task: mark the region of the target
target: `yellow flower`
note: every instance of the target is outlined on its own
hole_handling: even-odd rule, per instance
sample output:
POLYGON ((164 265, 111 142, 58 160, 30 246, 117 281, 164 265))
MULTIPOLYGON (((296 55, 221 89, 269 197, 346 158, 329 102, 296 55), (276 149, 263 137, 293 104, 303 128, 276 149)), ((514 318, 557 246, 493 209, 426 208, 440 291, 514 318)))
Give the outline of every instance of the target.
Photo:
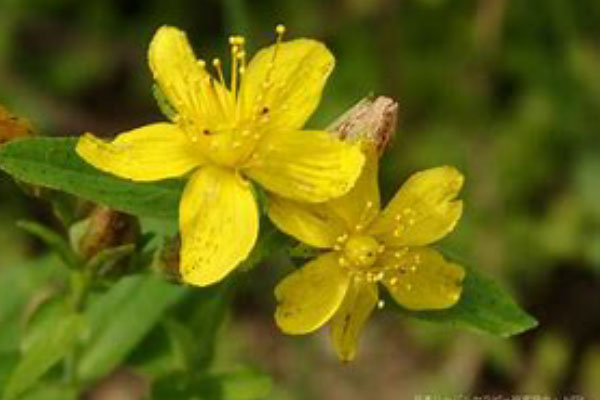
POLYGON ((430 169, 414 174, 400 189, 385 209, 381 212, 377 175, 377 157, 368 157, 364 170, 356 185, 347 195, 320 205, 305 204, 282 198, 274 198, 269 210, 271 218, 280 229, 307 244, 327 251, 283 279, 274 290, 278 305, 275 315, 276 322, 283 331, 290 334, 304 334, 314 331, 329 321, 334 348, 342 361, 354 359, 360 331, 376 305, 382 305, 378 293, 378 283, 383 284, 396 302, 408 309, 415 310, 443 309, 454 305, 460 297, 464 275, 462 267, 445 260, 442 255, 428 245, 439 240, 453 230, 462 213, 462 201, 455 199, 463 183, 463 177, 456 169, 447 166, 430 169))
POLYGON ((96 168, 120 177, 136 181, 152 181, 178 177, 192 172, 181 199, 179 217, 182 244, 180 272, 184 281, 199 286, 209 285, 222 279, 248 256, 257 238, 260 213, 248 178, 281 197, 310 202, 321 202, 346 193, 353 185, 360 173, 365 159, 359 148, 334 139, 326 132, 300 130, 319 102, 324 85, 334 65, 334 58, 324 45, 314 40, 302 39, 282 42, 283 26, 277 26, 277 43, 260 51, 247 64, 243 37, 231 36, 231 85, 226 87, 220 60, 216 59, 212 62, 218 78, 214 80, 207 70, 205 62, 196 58, 184 33, 174 27, 163 27, 158 30, 149 47, 149 64, 155 80, 177 114, 171 122, 151 124, 119 135, 113 142, 107 143, 89 134, 83 135, 77 146, 77 153, 96 168))

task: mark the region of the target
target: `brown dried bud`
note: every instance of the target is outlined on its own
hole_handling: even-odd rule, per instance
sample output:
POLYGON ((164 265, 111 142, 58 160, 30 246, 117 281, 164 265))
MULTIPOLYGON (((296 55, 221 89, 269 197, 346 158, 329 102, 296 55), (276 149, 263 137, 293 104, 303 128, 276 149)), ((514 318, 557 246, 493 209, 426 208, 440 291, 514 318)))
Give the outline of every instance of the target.
POLYGON ((374 99, 366 98, 360 101, 325 129, 329 131, 337 132, 342 140, 355 141, 365 140, 374 144, 381 154, 395 134, 398 116, 398 103, 388 97, 380 96, 374 99))
POLYGON ((0 145, 16 138, 30 136, 32 132, 31 124, 27 120, 18 117, 10 113, 7 109, 0 105, 0 145))
POLYGON ((83 234, 79 240, 78 245, 79 252, 84 258, 88 259, 92 257, 102 250, 118 246, 129 244, 135 244, 140 234, 140 228, 139 223, 135 217, 113 210, 103 206, 98 206, 91 213, 87 226, 87 230, 83 234))

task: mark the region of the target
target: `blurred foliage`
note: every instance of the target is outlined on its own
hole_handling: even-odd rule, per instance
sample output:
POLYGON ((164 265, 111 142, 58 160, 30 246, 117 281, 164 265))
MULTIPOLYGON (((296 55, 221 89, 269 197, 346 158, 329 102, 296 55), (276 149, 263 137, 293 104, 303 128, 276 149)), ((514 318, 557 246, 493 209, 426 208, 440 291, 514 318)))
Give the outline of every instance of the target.
MULTIPOLYGON (((540 321, 539 330, 509 341, 485 340, 407 322, 382 312, 364 337, 364 353, 354 365, 342 369, 326 351, 322 338, 286 338, 275 331, 268 316, 273 307, 271 289, 285 257, 275 257, 254 281, 241 280, 242 294, 235 300, 234 315, 216 340, 220 343, 212 364, 215 374, 241 364, 256 364, 276 377, 271 397, 279 399, 342 398, 406 398, 434 387, 445 393, 503 393, 535 391, 563 394, 575 392, 600 399, 598 348, 600 333, 600 125, 600 2, 593 0, 369 0, 206 1, 0 0, 0 102, 44 132, 62 135, 91 131, 108 136, 162 117, 153 99, 151 76, 145 65, 145 49, 154 30, 162 24, 173 24, 187 31, 199 53, 208 57, 225 55, 227 34, 247 34, 250 50, 271 42, 275 25, 284 21, 292 37, 309 36, 326 41, 338 59, 319 112, 310 124, 319 128, 368 93, 391 95, 400 102, 401 122, 396 141, 384 157, 381 180, 384 197, 389 197, 412 171, 442 164, 456 164, 467 176, 465 219, 443 246, 503 280, 540 321)), ((31 300, 60 291, 52 283, 60 273, 59 262, 44 257, 44 245, 15 228, 17 218, 35 219, 51 225, 58 224, 49 207, 37 200, 25 197, 6 175, 0 176, 0 283, 3 295, 0 305, 0 383, 14 366, 31 300)), ((133 335, 144 346, 132 353, 121 347, 122 355, 108 356, 98 374, 104 374, 122 361, 139 371, 168 372, 186 366, 185 356, 165 350, 199 336, 197 325, 188 333, 176 321, 203 318, 192 310, 211 310, 203 295, 184 294, 171 304, 178 311, 176 320, 133 335)), ((69 398, 60 387, 48 387, 45 393, 33 393, 26 398, 69 398)), ((199 374, 198 382, 221 394, 216 376, 199 374)), ((147 308, 116 301, 115 306, 139 311, 147 308)), ((242 387, 247 374, 226 377, 242 387)), ((118 332, 96 342, 123 340, 118 332)))

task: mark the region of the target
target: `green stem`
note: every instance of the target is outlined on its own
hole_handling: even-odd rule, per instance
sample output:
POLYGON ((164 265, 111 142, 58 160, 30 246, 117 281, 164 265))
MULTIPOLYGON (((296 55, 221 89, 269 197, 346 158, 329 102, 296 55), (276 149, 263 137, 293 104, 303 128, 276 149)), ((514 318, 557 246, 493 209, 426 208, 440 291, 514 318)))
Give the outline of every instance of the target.
MULTIPOLYGON (((82 313, 85 305, 94 276, 94 269, 83 267, 85 268, 72 270, 70 277, 70 285, 71 293, 70 306, 73 313, 82 313)), ((79 346, 74 346, 65 359, 64 366, 64 375, 66 383, 74 387, 78 386, 77 377, 77 369, 79 354, 79 346)))

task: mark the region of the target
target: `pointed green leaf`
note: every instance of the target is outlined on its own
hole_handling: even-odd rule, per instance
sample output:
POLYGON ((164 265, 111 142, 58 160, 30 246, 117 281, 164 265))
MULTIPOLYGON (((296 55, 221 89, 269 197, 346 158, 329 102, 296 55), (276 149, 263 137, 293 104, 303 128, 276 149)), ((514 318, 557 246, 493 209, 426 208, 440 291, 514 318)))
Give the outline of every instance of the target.
POLYGON ((158 85, 154 84, 152 87, 152 91, 159 108, 163 114, 170 120, 172 120, 176 117, 177 113, 171 105, 167 99, 163 92, 158 85))
POLYGON ((98 271, 102 267, 106 269, 112 267, 116 263, 126 257, 131 255, 135 250, 135 245, 131 244, 127 244, 102 250, 89 260, 85 268, 88 268, 94 271, 98 271))
POLYGON ((76 138, 33 137, 9 142, 0 148, 0 168, 17 179, 28 183, 64 191, 107 206, 117 210, 133 214, 158 218, 177 218, 179 200, 183 186, 181 181, 174 180, 146 183, 128 181, 102 172, 87 164, 75 152, 76 138))
POLYGON ((187 377, 179 375, 166 377, 154 383, 152 390, 153 399, 187 400, 191 399, 200 398, 204 400, 257 400, 266 398, 272 390, 272 382, 270 377, 266 374, 248 369, 244 369, 239 371, 215 374, 202 374, 193 379, 188 379, 187 377))
POLYGON ((79 257, 74 253, 68 241, 56 232, 42 225, 32 221, 18 221, 17 226, 40 239, 49 246, 51 250, 55 252, 62 260, 67 267, 74 268, 78 268, 80 265, 79 257))
POLYGON ((537 326, 537 321, 517 305, 510 295, 496 282, 475 269, 465 267, 467 273, 463 285, 463 290, 460 301, 450 309, 435 311, 410 311, 401 309, 411 316, 424 320, 460 326, 503 337, 507 337, 521 333, 537 326))
POLYGON ((185 296, 187 290, 183 287, 170 284, 153 275, 148 274, 123 278, 107 292, 90 301, 90 305, 86 314, 90 323, 90 336, 86 342, 79 362, 78 375, 84 380, 96 378, 109 372, 121 363, 160 320, 164 311, 185 296))
POLYGON ((16 398, 35 384, 47 371, 64 358, 77 342, 78 339, 84 325, 84 320, 81 315, 73 314, 68 314, 60 319, 55 325, 53 329, 47 332, 47 335, 29 346, 28 350, 19 362, 10 377, 4 391, 4 400, 11 400, 16 398))

